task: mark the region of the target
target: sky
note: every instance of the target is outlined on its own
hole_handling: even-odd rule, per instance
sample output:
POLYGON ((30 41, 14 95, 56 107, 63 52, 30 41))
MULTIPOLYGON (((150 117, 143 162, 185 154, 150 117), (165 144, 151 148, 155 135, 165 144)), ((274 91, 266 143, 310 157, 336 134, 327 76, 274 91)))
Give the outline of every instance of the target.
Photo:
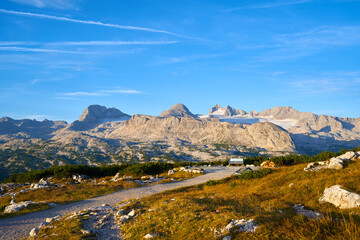
POLYGON ((0 0, 0 117, 61 120, 71 122, 77 119, 85 108, 92 104, 115 107, 128 114, 160 115, 162 111, 177 103, 183 103, 195 114, 206 114, 214 104, 229 105, 237 109, 260 111, 277 106, 290 106, 300 111, 343 117, 360 117, 359 107, 360 101, 360 0, 285 0, 267 1, 251 0, 245 1, 185 0, 0 0))

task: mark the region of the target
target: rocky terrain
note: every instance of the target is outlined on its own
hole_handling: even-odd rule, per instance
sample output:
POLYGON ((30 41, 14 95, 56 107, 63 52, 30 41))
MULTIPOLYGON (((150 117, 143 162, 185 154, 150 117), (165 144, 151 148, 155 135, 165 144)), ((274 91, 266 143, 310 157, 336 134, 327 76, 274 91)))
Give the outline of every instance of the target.
POLYGON ((199 115, 192 113, 184 104, 176 104, 168 110, 162 112, 161 116, 150 116, 138 114, 131 116, 115 108, 108 108, 97 105, 92 105, 85 109, 79 119, 70 124, 63 121, 57 121, 16 120, 6 117, 0 118, 0 175, 47 167, 58 164, 104 164, 134 161, 181 160, 216 160, 240 156, 250 156, 262 154, 273 155, 282 155, 292 153, 302 153, 311 154, 320 152, 324 150, 335 151, 356 147, 360 145, 360 118, 344 118, 300 112, 290 107, 276 107, 260 112, 252 111, 248 112, 228 106, 223 108, 218 105, 211 108, 208 115, 199 115))

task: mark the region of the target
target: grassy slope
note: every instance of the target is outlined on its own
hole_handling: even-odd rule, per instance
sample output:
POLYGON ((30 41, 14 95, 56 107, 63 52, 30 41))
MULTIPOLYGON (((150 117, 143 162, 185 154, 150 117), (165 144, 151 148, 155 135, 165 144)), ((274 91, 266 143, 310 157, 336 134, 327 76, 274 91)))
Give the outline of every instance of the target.
MULTIPOLYGON (((17 194, 15 197, 15 202, 28 201, 32 201, 37 202, 46 201, 47 203, 33 205, 16 213, 3 213, 4 208, 9 204, 11 200, 10 196, 0 198, 0 219, 2 218, 19 215, 49 208, 48 203, 63 204, 90 198, 111 193, 120 190, 142 186, 134 182, 123 181, 113 182, 110 181, 112 177, 105 177, 98 179, 98 182, 104 181, 107 183, 100 185, 94 185, 90 183, 86 183, 70 185, 65 185, 59 188, 48 188, 35 190, 17 194)), ((155 184, 166 182, 171 182, 169 178, 174 178, 175 181, 178 181, 202 175, 197 173, 177 172, 176 173, 168 176, 167 173, 159 174, 160 177, 164 176, 166 178, 161 181, 153 184, 155 184)), ((26 187, 22 188, 18 188, 17 190, 26 189, 26 187)), ((63 178, 59 183, 64 182, 63 178)))
POLYGON ((170 191, 143 199, 140 205, 137 203, 134 207, 141 208, 143 213, 134 220, 128 222, 121 228, 127 239, 141 239, 148 233, 160 233, 163 235, 155 239, 223 239, 214 235, 214 228, 219 231, 233 219, 254 218, 260 225, 255 234, 249 233, 233 233, 234 239, 360 239, 360 218, 355 214, 360 214, 360 208, 349 210, 340 210, 330 204, 320 204, 318 200, 325 188, 338 183, 346 189, 360 194, 360 160, 341 170, 325 170, 318 172, 303 172, 304 164, 281 168, 263 178, 245 180, 234 177, 221 184, 210 186, 202 185, 170 191), (296 214, 292 208, 293 204, 303 204, 306 208, 319 211, 326 217, 318 222, 296 214), (290 188, 289 183, 295 183, 290 188), (147 211, 151 208, 155 211, 147 211), (281 214, 278 210, 282 210, 281 214))

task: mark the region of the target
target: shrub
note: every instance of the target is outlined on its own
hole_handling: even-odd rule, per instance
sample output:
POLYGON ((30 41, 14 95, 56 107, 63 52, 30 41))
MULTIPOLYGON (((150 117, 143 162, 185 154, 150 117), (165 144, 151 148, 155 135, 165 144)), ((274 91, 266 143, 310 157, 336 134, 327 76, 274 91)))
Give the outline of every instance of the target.
POLYGON ((262 168, 257 171, 250 171, 243 173, 237 177, 240 179, 247 179, 262 178, 266 176, 272 172, 272 169, 262 168))

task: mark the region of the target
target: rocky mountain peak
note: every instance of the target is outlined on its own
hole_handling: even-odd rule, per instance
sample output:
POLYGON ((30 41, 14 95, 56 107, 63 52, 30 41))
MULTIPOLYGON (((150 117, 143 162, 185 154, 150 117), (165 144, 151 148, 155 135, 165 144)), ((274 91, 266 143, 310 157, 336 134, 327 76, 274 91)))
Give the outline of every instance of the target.
POLYGON ((126 117, 130 117, 130 115, 128 115, 115 108, 106 108, 105 106, 95 105, 89 105, 91 106, 87 107, 79 118, 79 121, 92 122, 103 122, 104 119, 109 119, 109 120, 113 119, 115 121, 120 118, 126 117))
POLYGON ((179 103, 172 106, 169 110, 163 111, 160 117, 184 117, 193 118, 197 118, 194 114, 190 112, 188 108, 183 104, 179 103))
POLYGON ((210 115, 219 110, 225 110, 218 104, 217 104, 209 110, 209 115, 210 115))
POLYGON ((83 131, 91 129, 95 127, 100 124, 108 122, 117 121, 122 121, 130 119, 130 115, 126 114, 115 108, 106 108, 105 106, 95 105, 91 105, 85 109, 82 114, 79 118, 79 120, 75 121, 70 125, 69 129, 76 131, 83 131))
POLYGON ((209 110, 209 115, 215 114, 215 115, 232 116, 239 115, 243 115, 247 114, 246 112, 240 109, 235 109, 228 105, 224 108, 223 108, 218 104, 217 104, 209 110))

